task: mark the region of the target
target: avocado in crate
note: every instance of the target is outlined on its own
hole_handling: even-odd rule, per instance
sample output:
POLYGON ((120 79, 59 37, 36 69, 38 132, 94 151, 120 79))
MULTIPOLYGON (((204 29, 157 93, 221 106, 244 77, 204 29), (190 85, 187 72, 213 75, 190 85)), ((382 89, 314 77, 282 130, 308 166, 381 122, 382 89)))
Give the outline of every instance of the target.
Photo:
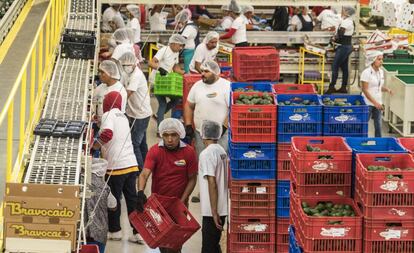
POLYGON ((168 96, 181 97, 183 96, 183 76, 177 73, 173 72, 171 73, 170 73, 165 76, 161 76, 161 74, 157 73, 155 78, 154 93, 156 95, 168 96))

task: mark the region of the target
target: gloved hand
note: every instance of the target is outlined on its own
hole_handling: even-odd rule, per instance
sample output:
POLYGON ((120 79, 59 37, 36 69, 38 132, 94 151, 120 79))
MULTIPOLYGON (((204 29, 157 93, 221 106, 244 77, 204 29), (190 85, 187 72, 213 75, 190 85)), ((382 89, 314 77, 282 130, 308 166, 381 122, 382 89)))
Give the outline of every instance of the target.
POLYGON ((258 21, 262 24, 266 24, 267 23, 267 19, 261 19, 258 21))
POLYGON ((261 28, 259 26, 255 25, 253 25, 253 30, 261 30, 261 28))
POLYGON ((192 125, 187 125, 185 126, 186 138, 187 138, 191 141, 195 136, 194 130, 192 125))
POLYGON ((92 149, 91 151, 93 159, 94 158, 100 158, 100 150, 96 150, 92 149))
POLYGON ((221 137, 224 135, 227 130, 227 127, 223 125, 222 126, 222 132, 221 137))
POLYGON ((144 191, 140 190, 142 191, 138 191, 137 196, 137 204, 136 208, 137 212, 142 213, 144 210, 144 206, 147 201, 147 198, 144 192, 144 191))
POLYGON ((158 70, 161 76, 166 76, 168 73, 168 71, 162 68, 158 68, 158 70))

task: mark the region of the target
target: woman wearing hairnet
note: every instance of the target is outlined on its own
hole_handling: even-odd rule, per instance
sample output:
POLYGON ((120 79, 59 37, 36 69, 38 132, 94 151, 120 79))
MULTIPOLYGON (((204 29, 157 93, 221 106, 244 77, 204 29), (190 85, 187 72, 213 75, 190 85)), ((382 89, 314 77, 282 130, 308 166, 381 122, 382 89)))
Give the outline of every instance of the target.
POLYGON ((361 79, 362 94, 365 99, 365 102, 369 105, 370 115, 374 122, 375 133, 375 137, 381 137, 381 117, 383 108, 382 97, 382 92, 387 92, 392 95, 392 91, 388 88, 384 87, 384 72, 381 66, 382 66, 383 56, 382 52, 376 51, 369 51, 366 56, 366 63, 367 67, 361 74, 360 81, 361 79))
POLYGON ((209 31, 211 32, 207 33, 203 41, 203 43, 199 44, 196 49, 193 57, 191 60, 190 67, 190 71, 193 73, 202 73, 201 66, 203 62, 212 60, 214 61, 218 52, 218 47, 219 35, 218 33, 214 31, 209 31))
MULTIPOLYGON (((149 66, 153 69, 149 77, 150 84, 155 85, 155 78, 157 71, 161 76, 165 76, 172 72, 175 72, 182 75, 184 74, 184 72, 179 65, 179 53, 183 48, 187 40, 181 35, 177 34, 173 34, 169 40, 169 45, 164 47, 160 49, 149 63, 149 66)), ((176 106, 179 102, 179 98, 166 96, 162 95, 156 95, 158 103, 158 108, 157 115, 153 115, 157 120, 157 126, 164 119, 164 115, 170 110, 176 106), (167 103, 167 97, 171 100, 167 103)))
POLYGON ((231 26, 234 20, 232 16, 231 17, 231 12, 229 8, 229 5, 223 5, 221 8, 221 9, 223 13, 223 17, 220 23, 220 28, 225 31, 225 30, 230 29, 231 26))
POLYGON ((134 37, 133 42, 134 44, 138 44, 141 49, 140 41, 141 43, 141 28, 139 20, 140 20, 140 8, 138 5, 130 4, 126 6, 128 19, 127 22, 126 27, 132 29, 134 32, 134 37))
POLYGON ((199 182, 201 208, 202 222, 202 253, 221 253, 220 240, 228 210, 227 193, 228 189, 227 174, 227 153, 218 142, 222 134, 222 128, 221 123, 208 120, 202 122, 201 131, 201 135, 205 148, 200 154, 199 159, 199 174, 198 178, 199 182))
MULTIPOLYGON (((122 27, 120 22, 118 21, 123 19, 122 18, 120 11, 119 12, 121 5, 119 4, 112 4, 111 7, 107 8, 104 12, 102 16, 102 24, 101 31, 107 33, 109 33, 114 31, 117 29, 113 29, 114 24, 117 24, 114 26, 121 26, 118 28, 122 27)), ((123 25, 123 20, 122 23, 123 25)))
POLYGON ((335 55, 334 60, 332 66, 332 75, 330 84, 326 94, 331 94, 335 92, 342 93, 347 93, 347 88, 349 72, 349 57, 353 50, 352 43, 352 36, 355 30, 355 26, 352 18, 355 13, 355 8, 350 6, 346 6, 342 8, 342 20, 336 32, 335 39, 335 43, 339 44, 335 51, 335 55), (335 87, 337 81, 339 69, 340 67, 342 71, 342 85, 340 89, 336 90, 335 87))
POLYGON ((313 31, 314 25, 312 17, 308 12, 308 8, 305 6, 300 6, 297 10, 297 14, 292 17, 291 24, 291 29, 294 31, 313 31))
MULTIPOLYGON (((139 177, 137 200, 137 204, 136 208, 138 212, 143 212, 145 203, 147 199, 144 191, 149 177, 152 176, 151 193, 178 198, 188 207, 188 199, 192 192, 196 184, 198 169, 197 158, 194 149, 180 140, 185 137, 185 131, 182 123, 177 119, 169 118, 162 121, 159 126, 159 131, 163 140, 151 147, 145 160, 144 168, 139 177)), ((160 248, 160 253, 178 253, 182 250, 175 250, 164 248, 160 248)))
POLYGON ((197 25, 191 20, 190 20, 188 12, 185 10, 181 10, 175 18, 176 23, 180 29, 179 33, 186 39, 186 42, 182 53, 184 60, 184 72, 189 74, 189 66, 192 58, 194 54, 195 47, 199 44, 199 29, 197 25))
POLYGON ((149 13, 149 18, 148 18, 150 25, 150 30, 153 31, 159 32, 164 31, 166 31, 167 18, 170 18, 175 17, 176 13, 176 7, 175 5, 171 5, 172 11, 172 13, 165 12, 164 9, 166 5, 155 4, 149 13))

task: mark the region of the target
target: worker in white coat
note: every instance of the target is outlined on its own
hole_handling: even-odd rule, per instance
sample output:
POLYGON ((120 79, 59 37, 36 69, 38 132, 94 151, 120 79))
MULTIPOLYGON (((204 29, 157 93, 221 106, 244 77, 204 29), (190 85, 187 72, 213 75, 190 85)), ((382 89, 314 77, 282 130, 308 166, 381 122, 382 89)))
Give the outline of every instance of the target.
POLYGON ((205 61, 209 61, 213 60, 214 61, 218 52, 219 41, 219 37, 220 37, 218 33, 214 31, 210 31, 212 32, 207 33, 203 41, 203 43, 199 44, 196 49, 193 57, 190 64, 190 71, 193 73, 202 73, 201 66, 205 61))
POLYGON ((337 13, 335 8, 332 8, 328 7, 321 12, 317 18, 317 21, 319 21, 321 25, 321 30, 324 31, 335 31, 337 30, 339 25, 341 22, 341 18, 339 14, 337 13))
POLYGON ((193 57, 196 46, 199 44, 199 27, 190 19, 189 14, 185 9, 179 12, 175 18, 175 22, 176 22, 179 29, 180 29, 179 33, 186 39, 186 42, 182 54, 184 62, 184 72, 189 74, 190 68, 190 63, 193 57))
POLYGON ((135 32, 134 33, 133 43, 138 45, 141 47, 140 43, 141 41, 141 26, 139 21, 141 17, 140 11, 140 7, 138 5, 130 4, 126 6, 128 19, 127 22, 126 27, 131 29, 135 32))
POLYGON ((121 25, 119 22, 119 17, 122 21, 122 17, 120 11, 119 12, 121 5, 119 4, 112 4, 110 7, 105 10, 102 16, 102 24, 101 31, 104 32, 108 33, 116 31, 113 28, 115 24, 115 26, 119 26, 121 25))
POLYGON ((220 26, 222 30, 226 30, 230 29, 232 24, 234 20, 232 16, 231 17, 231 12, 229 8, 229 5, 223 5, 221 8, 223 15, 223 17, 220 23, 220 26))

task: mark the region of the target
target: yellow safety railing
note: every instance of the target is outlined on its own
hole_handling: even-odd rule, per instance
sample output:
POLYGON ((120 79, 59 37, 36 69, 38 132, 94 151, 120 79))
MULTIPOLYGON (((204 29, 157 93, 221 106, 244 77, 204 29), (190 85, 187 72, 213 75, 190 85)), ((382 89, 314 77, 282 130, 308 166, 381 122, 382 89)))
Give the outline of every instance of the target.
POLYGON ((323 95, 324 90, 324 86, 325 64, 325 55, 321 53, 312 51, 307 49, 303 47, 300 47, 299 71, 299 83, 302 84, 311 84, 316 85, 316 87, 321 95, 323 95), (317 68, 316 72, 320 73, 320 77, 316 78, 307 79, 307 77, 305 77, 305 67, 306 55, 311 55, 317 58, 314 59, 317 59, 318 63, 317 64, 317 68))
MULTIPOLYGON (((46 86, 52 74, 61 33, 66 18, 67 0, 50 0, 49 4, 35 36, 33 42, 21 68, 6 102, 3 106, 0 113, 0 126, 7 123, 6 152, 6 158, 5 162, 6 174, 6 182, 14 182, 21 181, 23 174, 23 161, 33 138, 33 134, 34 123, 39 120, 41 112, 44 102, 46 86), (18 124, 18 144, 17 155, 13 150, 14 123, 18 124), (18 111, 14 110, 18 105, 18 111)), ((0 167, 4 166, 1 163, 0 167)))

